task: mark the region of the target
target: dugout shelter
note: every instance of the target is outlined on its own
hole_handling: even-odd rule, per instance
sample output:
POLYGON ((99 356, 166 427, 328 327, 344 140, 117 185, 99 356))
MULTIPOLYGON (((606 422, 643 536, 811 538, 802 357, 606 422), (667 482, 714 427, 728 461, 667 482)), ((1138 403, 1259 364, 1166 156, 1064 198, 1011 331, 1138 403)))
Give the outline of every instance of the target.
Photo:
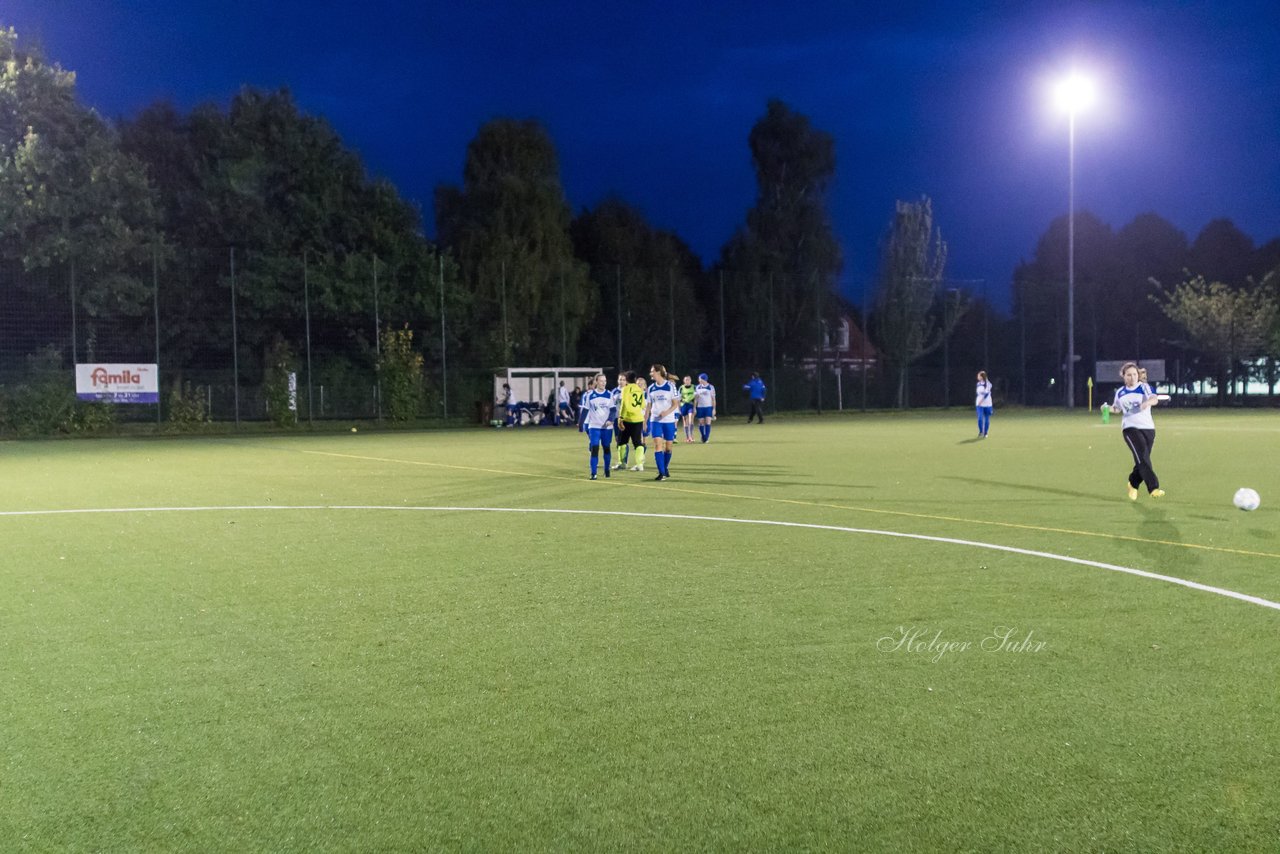
POLYGON ((514 400, 521 403, 546 403, 550 395, 557 390, 561 380, 570 391, 575 385, 585 391, 596 375, 602 372, 602 368, 588 367, 506 367, 496 369, 494 375, 493 400, 502 400, 504 383, 511 387, 514 400))

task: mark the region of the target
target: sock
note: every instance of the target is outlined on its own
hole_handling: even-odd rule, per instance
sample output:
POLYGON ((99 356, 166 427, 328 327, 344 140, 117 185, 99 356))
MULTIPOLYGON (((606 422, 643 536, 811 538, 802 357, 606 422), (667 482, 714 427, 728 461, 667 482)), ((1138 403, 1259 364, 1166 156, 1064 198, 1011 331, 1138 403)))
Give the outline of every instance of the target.
POLYGON ((666 451, 663 466, 663 473, 669 475, 669 471, 670 463, 672 456, 672 451, 666 451))
POLYGON ((619 445, 620 459, 621 464, 625 466, 628 460, 628 450, 630 445, 619 445))
POLYGON ((604 474, 606 478, 610 477, 611 463, 612 459, 611 450, 611 446, 605 446, 604 449, 603 459, 604 467, 604 474))
POLYGON ((636 448, 637 454, 637 460, 636 464, 640 466, 644 465, 646 449, 646 446, 641 445, 636 448))
POLYGON ((592 475, 596 475, 598 470, 599 445, 593 445, 589 448, 591 453, 590 470, 592 475))

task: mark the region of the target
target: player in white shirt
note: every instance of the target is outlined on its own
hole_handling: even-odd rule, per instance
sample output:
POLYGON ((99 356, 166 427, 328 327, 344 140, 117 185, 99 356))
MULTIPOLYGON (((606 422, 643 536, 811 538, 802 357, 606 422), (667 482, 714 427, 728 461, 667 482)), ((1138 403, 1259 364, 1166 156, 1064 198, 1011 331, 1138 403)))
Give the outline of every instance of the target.
POLYGON ((977 373, 976 396, 975 405, 977 416, 979 438, 986 438, 988 431, 993 410, 992 391, 993 387, 984 370, 977 373))
POLYGON ((606 378, 604 374, 598 374, 595 379, 593 388, 582 396, 579 432, 588 432, 590 457, 590 479, 597 480, 600 447, 603 446, 604 477, 609 479, 611 472, 611 446, 617 414, 617 407, 613 394, 606 389, 606 378))
POLYGON ((669 464, 671 456, 671 448, 676 438, 676 423, 680 402, 679 394, 675 384, 669 377, 664 366, 656 364, 651 367, 650 375, 653 381, 646 391, 645 421, 649 424, 650 433, 653 438, 655 447, 654 458, 659 471, 654 480, 661 481, 669 478, 669 464))
POLYGON ((701 373, 694 394, 695 416, 698 424, 702 443, 708 442, 711 430, 711 423, 716 419, 716 394, 714 386, 709 383, 707 374, 701 373))
POLYGON ((556 424, 572 424, 574 420, 571 410, 570 401, 570 393, 562 380, 557 390, 556 396, 557 404, 557 417, 556 424))
POLYGON ((1128 478, 1128 497, 1135 502, 1139 494, 1138 487, 1145 483, 1152 498, 1161 498, 1166 494, 1160 487, 1158 478, 1152 466, 1150 457, 1155 437, 1155 428, 1150 409, 1158 403, 1158 398, 1151 388, 1140 381, 1138 366, 1132 362, 1127 362, 1122 367, 1120 374, 1124 384, 1116 393, 1111 406, 1112 413, 1122 413, 1122 431, 1124 439, 1133 456, 1134 466, 1128 478))

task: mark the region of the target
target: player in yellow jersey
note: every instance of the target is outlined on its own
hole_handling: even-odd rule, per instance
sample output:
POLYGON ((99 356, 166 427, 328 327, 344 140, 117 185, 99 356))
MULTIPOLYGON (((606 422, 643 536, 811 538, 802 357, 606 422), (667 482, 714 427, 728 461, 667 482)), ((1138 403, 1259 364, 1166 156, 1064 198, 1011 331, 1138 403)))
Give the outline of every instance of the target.
POLYGON ((618 413, 620 428, 619 448, 629 441, 636 449, 634 458, 635 464, 631 466, 631 471, 643 471, 645 455, 644 430, 643 420, 646 400, 644 390, 637 382, 636 372, 628 372, 627 376, 628 384, 622 388, 618 413))

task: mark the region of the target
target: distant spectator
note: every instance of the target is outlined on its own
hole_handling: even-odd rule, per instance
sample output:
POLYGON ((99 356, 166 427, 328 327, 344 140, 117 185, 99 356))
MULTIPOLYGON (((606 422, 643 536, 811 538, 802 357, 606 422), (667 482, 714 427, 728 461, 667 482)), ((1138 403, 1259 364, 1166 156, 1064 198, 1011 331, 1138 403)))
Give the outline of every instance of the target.
POLYGON ((743 390, 749 392, 751 407, 748 419, 748 424, 752 423, 753 419, 758 417, 760 425, 764 423, 764 414, 763 407, 766 396, 766 386, 758 373, 753 373, 749 382, 743 386, 743 390))

